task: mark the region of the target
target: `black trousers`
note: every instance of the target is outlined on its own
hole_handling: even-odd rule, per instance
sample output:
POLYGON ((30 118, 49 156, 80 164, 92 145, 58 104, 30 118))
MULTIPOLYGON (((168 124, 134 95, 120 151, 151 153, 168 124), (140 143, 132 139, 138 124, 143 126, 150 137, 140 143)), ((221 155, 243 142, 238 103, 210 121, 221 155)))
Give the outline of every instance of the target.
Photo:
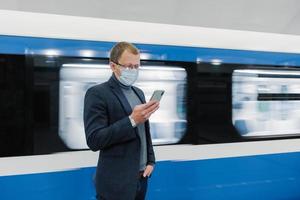
POLYGON ((146 195, 148 182, 148 177, 140 177, 138 184, 137 191, 136 195, 135 200, 144 200, 146 195))
MULTIPOLYGON (((136 193, 135 200, 145 200, 146 193, 147 191, 148 181, 148 177, 142 177, 142 175, 139 179, 139 181, 137 187, 136 193)), ((100 200, 110 200, 105 198, 100 195, 100 199, 97 194, 97 199, 100 200)))

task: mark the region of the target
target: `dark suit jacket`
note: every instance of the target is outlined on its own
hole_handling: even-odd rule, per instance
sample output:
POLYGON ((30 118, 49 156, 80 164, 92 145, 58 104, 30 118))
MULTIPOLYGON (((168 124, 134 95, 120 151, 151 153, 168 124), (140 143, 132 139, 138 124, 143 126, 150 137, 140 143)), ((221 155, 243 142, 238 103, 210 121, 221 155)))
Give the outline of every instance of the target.
MULTIPOLYGON (((96 175, 96 193, 109 200, 133 200, 136 194, 138 178, 140 157, 140 139, 137 132, 137 128, 133 128, 128 117, 132 112, 130 105, 120 88, 119 83, 111 77, 109 81, 92 87, 86 92, 84 104, 84 123, 87 143, 90 149, 94 151, 100 151, 96 175)), ((145 121, 145 127, 147 146, 147 164, 155 164, 155 158, 150 135, 149 121, 145 121)), ((133 87, 134 91, 143 103, 146 101, 143 93, 140 89, 133 87)))

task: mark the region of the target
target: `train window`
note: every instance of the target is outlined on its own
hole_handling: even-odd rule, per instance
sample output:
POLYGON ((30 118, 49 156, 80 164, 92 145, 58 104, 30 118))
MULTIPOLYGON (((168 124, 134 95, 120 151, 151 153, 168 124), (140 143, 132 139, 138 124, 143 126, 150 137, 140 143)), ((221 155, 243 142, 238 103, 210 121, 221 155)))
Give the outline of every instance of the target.
MULTIPOLYGON (((186 129, 185 106, 185 98, 186 72, 184 68, 178 67, 145 66, 140 68, 139 78, 135 85, 143 90, 145 94, 146 100, 149 100, 153 91, 157 89, 165 89, 165 94, 161 101, 159 110, 150 118, 151 135, 152 133, 153 144, 166 144, 178 142, 184 134, 186 129)), ((109 65, 101 64, 63 64, 60 70, 59 121, 59 135, 66 145, 72 149, 82 149, 87 148, 82 117, 83 115, 83 103, 86 90, 93 85, 107 81, 112 74, 109 65)))
POLYGON ((241 135, 246 137, 261 136, 273 136, 292 135, 300 133, 300 126, 299 122, 300 118, 300 72, 293 71, 257 70, 234 70, 232 77, 232 122, 236 129, 241 135))
POLYGON ((166 144, 175 143, 179 141, 185 133, 186 129, 186 105, 185 101, 186 87, 186 78, 187 74, 184 68, 176 67, 147 66, 141 68, 139 78, 136 84, 139 87, 144 91, 147 102, 149 100, 154 90, 159 89, 165 90, 164 95, 160 102, 160 109, 155 113, 151 116, 150 121, 151 132, 152 136, 153 144, 166 144))

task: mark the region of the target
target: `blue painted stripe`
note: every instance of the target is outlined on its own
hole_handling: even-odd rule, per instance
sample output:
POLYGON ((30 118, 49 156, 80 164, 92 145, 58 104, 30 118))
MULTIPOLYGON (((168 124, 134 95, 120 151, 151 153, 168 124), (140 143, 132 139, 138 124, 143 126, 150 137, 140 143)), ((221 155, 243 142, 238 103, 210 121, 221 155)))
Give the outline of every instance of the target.
POLYGON ((18 200, 20 199, 41 200, 41 199, 46 200, 95 200, 95 192, 93 182, 93 175, 96 168, 86 168, 82 169, 68 171, 47 173, 24 175, 9 176, 0 177, 0 200, 18 200))
POLYGON ((287 153, 285 154, 280 154, 240 157, 181 162, 161 162, 153 176, 153 179, 150 184, 148 199, 167 199, 178 200, 187 199, 191 200, 195 199, 208 200, 246 200, 261 199, 276 200, 283 199, 290 200, 295 199, 300 199, 300 192, 299 188, 300 182, 300 174, 299 170, 300 164, 300 153, 287 153))
MULTIPOLYGON (((148 200, 180 200, 184 199, 195 200, 241 200, 265 199, 272 200, 296 200, 300 199, 300 192, 299 188, 300 182, 300 152, 290 153, 228 158, 224 158, 192 161, 184 161, 180 162, 166 161, 158 162, 155 168, 155 172, 150 180, 147 197, 148 200)), ((37 200, 42 199, 46 200, 50 199, 63 200, 67 199, 80 200, 90 200, 95 199, 95 193, 93 183, 93 175, 96 168, 85 168, 81 169, 59 172, 0 177, 0 199, 25 199, 37 200)))
MULTIPOLYGON (((146 60, 175 61, 180 61, 197 62, 195 61, 209 62, 213 59, 218 59, 225 63, 249 64, 262 65, 272 65, 295 66, 300 66, 300 54, 269 52, 254 51, 238 50, 234 50, 211 48, 183 47, 179 46, 158 45, 140 44, 136 45, 141 49, 142 53, 145 53, 150 57, 146 60)), ((66 56, 74 56, 82 57, 82 50, 89 50, 95 53, 92 57, 108 58, 109 51, 115 42, 103 42, 79 40, 59 39, 39 38, 31 37, 9 36, 2 35, 0 38, 0 53, 7 54, 38 54, 45 55, 45 51, 50 49, 51 50, 55 49, 60 51, 59 55, 66 56)))

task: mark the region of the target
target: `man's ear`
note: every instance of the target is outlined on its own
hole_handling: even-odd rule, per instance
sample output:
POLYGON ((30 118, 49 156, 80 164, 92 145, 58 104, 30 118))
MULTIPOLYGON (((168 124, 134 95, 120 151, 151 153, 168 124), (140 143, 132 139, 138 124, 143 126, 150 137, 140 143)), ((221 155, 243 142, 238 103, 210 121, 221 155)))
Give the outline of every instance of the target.
POLYGON ((116 65, 112 62, 109 62, 110 68, 111 68, 114 73, 116 69, 116 65))
POLYGON ((117 77, 121 76, 120 75, 120 72, 116 64, 112 62, 108 63, 110 64, 110 67, 112 71, 115 75, 117 77))

